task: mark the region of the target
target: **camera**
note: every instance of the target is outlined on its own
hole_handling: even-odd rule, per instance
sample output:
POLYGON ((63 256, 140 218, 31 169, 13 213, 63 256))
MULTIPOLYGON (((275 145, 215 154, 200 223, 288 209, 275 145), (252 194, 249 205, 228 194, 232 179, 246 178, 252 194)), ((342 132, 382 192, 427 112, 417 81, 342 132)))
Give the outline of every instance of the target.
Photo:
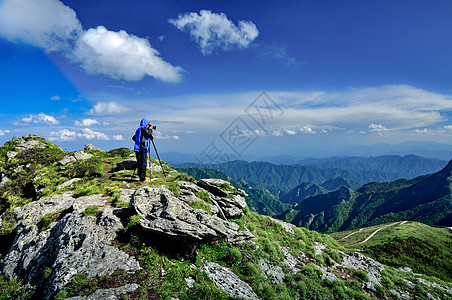
POLYGON ((150 129, 156 130, 157 127, 156 126, 151 124, 152 123, 148 123, 149 130, 150 129))

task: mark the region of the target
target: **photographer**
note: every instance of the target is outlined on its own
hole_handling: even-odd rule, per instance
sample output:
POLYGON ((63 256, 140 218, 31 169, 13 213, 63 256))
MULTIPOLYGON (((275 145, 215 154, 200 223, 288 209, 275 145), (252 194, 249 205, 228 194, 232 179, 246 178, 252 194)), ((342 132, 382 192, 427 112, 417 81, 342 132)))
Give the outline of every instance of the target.
POLYGON ((135 141, 134 150, 136 154, 138 169, 138 175, 141 181, 145 181, 146 179, 147 155, 149 147, 149 141, 153 139, 152 130, 157 128, 151 124, 146 118, 143 118, 140 123, 140 127, 136 130, 135 135, 131 138, 135 141))

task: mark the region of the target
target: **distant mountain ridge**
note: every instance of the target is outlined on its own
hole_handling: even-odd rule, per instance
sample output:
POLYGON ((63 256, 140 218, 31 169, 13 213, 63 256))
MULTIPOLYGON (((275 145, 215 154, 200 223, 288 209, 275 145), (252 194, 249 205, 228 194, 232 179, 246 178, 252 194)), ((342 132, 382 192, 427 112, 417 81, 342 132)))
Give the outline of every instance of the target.
POLYGON ((368 183, 376 181, 381 182, 387 182, 403 178, 407 179, 422 175, 429 174, 436 172, 443 168, 447 163, 447 161, 433 159, 412 155, 404 156, 385 156, 364 158, 364 157, 333 158, 325 159, 311 159, 303 161, 302 164, 292 165, 278 165, 266 162, 231 161, 219 164, 204 165, 189 163, 179 165, 182 167, 190 167, 219 170, 237 181, 244 180, 252 186, 261 186, 268 190, 274 195, 280 198, 302 183, 307 183, 320 185, 329 180, 335 179, 339 177, 351 182, 359 186, 368 183))
POLYGON ((305 199, 298 205, 280 215, 280 218, 293 224, 321 232, 331 232, 347 230, 403 220, 418 221, 428 225, 445 226, 452 226, 452 160, 441 171, 428 175, 420 176, 410 180, 402 179, 385 183, 371 183, 364 185, 356 191, 345 187, 337 191, 315 196, 305 199))

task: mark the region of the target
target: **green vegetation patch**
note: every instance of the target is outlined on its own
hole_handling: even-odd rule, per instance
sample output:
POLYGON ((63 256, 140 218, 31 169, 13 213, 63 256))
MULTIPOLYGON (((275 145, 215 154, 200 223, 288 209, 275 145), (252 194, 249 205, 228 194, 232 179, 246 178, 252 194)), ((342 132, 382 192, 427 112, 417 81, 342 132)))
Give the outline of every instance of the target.
POLYGON ((100 206, 98 205, 94 205, 96 206, 88 206, 82 214, 84 215, 82 216, 93 216, 98 217, 102 212, 103 211, 99 209, 100 206))
POLYGON ((198 191, 200 192, 196 192, 195 195, 202 200, 207 203, 212 204, 213 204, 213 203, 210 198, 209 192, 205 191, 198 191))
POLYGON ((9 281, 4 275, 0 275, 0 300, 12 299, 25 300, 32 299, 34 292, 35 288, 29 285, 23 285, 21 281, 16 278, 13 278, 9 281))
POLYGON ((71 206, 70 208, 59 210, 55 212, 51 213, 49 213, 43 216, 38 224, 38 227, 40 231, 43 231, 47 229, 50 224, 51 223, 57 220, 62 218, 65 215, 73 211, 73 209, 71 206))
POLYGON ((211 215, 212 215, 211 207, 205 202, 201 200, 197 200, 197 201, 190 202, 189 204, 192 208, 196 209, 200 209, 205 211, 211 215))
POLYGON ((409 267, 415 272, 434 276, 447 281, 452 281, 452 232, 446 228, 434 228, 427 225, 415 222, 399 222, 369 227, 358 230, 331 234, 342 245, 350 249, 359 248, 363 248, 363 253, 387 265, 395 267, 409 267), (362 244, 360 243, 373 234, 376 233, 368 241, 362 244))

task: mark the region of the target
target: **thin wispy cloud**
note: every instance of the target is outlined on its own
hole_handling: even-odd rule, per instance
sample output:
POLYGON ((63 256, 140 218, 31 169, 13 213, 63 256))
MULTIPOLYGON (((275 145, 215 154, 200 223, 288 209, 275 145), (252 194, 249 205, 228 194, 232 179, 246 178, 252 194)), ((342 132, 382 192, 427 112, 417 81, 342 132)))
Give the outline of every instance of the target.
POLYGON ((40 1, 26 0, 21 1, 5 0, 0 8, 0 35, 11 41, 26 43, 40 48, 47 52, 57 52, 70 59, 75 63, 80 65, 87 73, 104 75, 114 79, 123 79, 131 81, 138 81, 147 76, 166 82, 180 82, 182 68, 173 66, 162 58, 157 50, 152 47, 148 40, 129 34, 123 30, 116 32, 107 30, 103 25, 84 31, 81 24, 73 10, 58 0, 44 0, 40 1))
POLYGON ((195 12, 187 13, 179 15, 178 18, 167 20, 180 30, 188 32, 192 38, 198 45, 201 51, 205 55, 209 55, 219 50, 228 50, 236 48, 247 48, 258 36, 259 32, 255 24, 250 21, 238 21, 237 25, 232 21, 223 13, 215 13, 208 10, 201 10, 199 14, 195 12))
POLYGON ((264 59, 271 59, 283 61, 288 66, 293 66, 299 64, 295 58, 290 56, 287 52, 287 47, 283 45, 279 46, 275 44, 269 45, 263 44, 259 46, 262 48, 260 53, 258 54, 259 58, 264 59))
MULTIPOLYGON (((284 118, 267 119, 269 135, 280 136, 289 135, 294 132, 298 134, 321 134, 339 131, 344 132, 357 133, 362 132, 375 133, 405 131, 411 131, 421 127, 434 126, 448 120, 452 111, 452 96, 430 92, 412 87, 400 85, 366 88, 354 88, 339 92, 320 91, 298 92, 267 92, 268 96, 279 105, 284 112, 284 118)), ((148 111, 156 118, 165 119, 170 115, 175 124, 173 129, 182 124, 190 124, 190 129, 200 134, 219 134, 238 116, 246 116, 244 109, 256 98, 259 93, 239 93, 241 94, 195 95, 170 99, 174 103, 191 103, 182 110, 174 110, 168 111, 164 109, 148 111), (208 99, 217 99, 209 103, 208 99)), ((252 127, 252 120, 247 120, 252 127)))

